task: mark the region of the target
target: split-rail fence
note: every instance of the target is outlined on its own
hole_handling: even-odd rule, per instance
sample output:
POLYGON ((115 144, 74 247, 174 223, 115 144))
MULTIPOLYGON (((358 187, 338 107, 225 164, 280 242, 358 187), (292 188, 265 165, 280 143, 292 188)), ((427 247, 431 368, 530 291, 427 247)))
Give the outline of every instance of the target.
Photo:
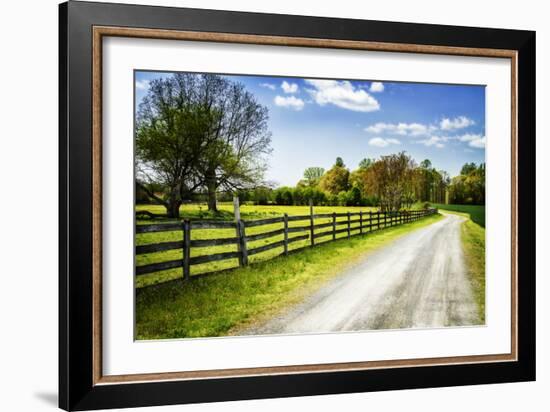
POLYGON ((282 252, 276 256, 289 254, 318 244, 364 234, 385 228, 416 221, 424 217, 437 213, 437 209, 411 210, 392 212, 355 212, 315 214, 311 206, 309 215, 291 216, 284 214, 283 216, 256 220, 241 220, 237 203, 235 221, 195 220, 184 220, 179 222, 136 225, 136 234, 179 231, 183 232, 182 240, 140 245, 135 248, 136 255, 146 254, 178 249, 182 249, 182 258, 139 266, 135 267, 138 276, 181 267, 183 278, 187 281, 191 276, 191 266, 216 261, 238 258, 239 266, 249 265, 249 256, 264 252, 276 248, 281 248, 282 252), (235 229, 235 237, 208 239, 191 239, 192 232, 197 229, 235 229), (191 249, 223 245, 237 245, 237 251, 225 252, 191 257, 191 249), (259 233, 247 234, 247 228, 266 226, 280 223, 280 228, 259 233), (255 247, 249 247, 249 242, 276 237, 282 235, 284 239, 255 247), (310 239, 306 246, 289 250, 289 244, 310 239), (306 222, 299 226, 289 226, 289 222, 306 222), (315 219, 323 219, 324 223, 315 223, 315 219), (289 237, 289 234, 301 233, 296 236, 289 237), (343 233, 347 235, 336 236, 343 233))

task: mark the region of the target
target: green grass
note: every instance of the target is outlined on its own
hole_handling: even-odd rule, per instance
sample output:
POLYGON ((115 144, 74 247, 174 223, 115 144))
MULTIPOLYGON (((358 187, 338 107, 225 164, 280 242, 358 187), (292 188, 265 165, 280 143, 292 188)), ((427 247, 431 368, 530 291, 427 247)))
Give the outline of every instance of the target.
POLYGON ((304 297, 318 289, 328 280, 340 274, 367 254, 409 232, 436 222, 442 216, 434 215, 412 223, 338 241, 330 242, 284 257, 278 257, 246 267, 193 279, 189 283, 178 280, 139 289, 136 293, 136 339, 159 339, 193 337, 212 337, 234 334, 247 326, 272 316, 290 305, 302 301, 304 297))
MULTIPOLYGON (((241 205, 241 218, 248 220, 282 216, 285 212, 289 215, 309 215, 309 206, 265 206, 241 205)), ((220 203, 218 213, 207 212, 207 207, 195 204, 182 206, 180 210, 181 218, 229 220, 233 219, 233 205, 228 203, 220 203)), ((182 269, 178 268, 140 276, 136 280, 136 288, 168 281, 182 277, 182 269)), ((182 231, 171 232, 147 233, 136 235, 136 245, 182 240, 182 231)), ((182 259, 182 249, 135 256, 137 266, 171 260, 182 259)), ((191 276, 203 273, 228 269, 238 267, 238 259, 230 259, 222 261, 212 262, 191 266, 191 276)), ((191 239, 207 239, 231 237, 235 237, 235 229, 203 229, 191 231, 191 239)), ((225 245, 191 249, 191 257, 218 253, 236 251, 237 245, 225 245)), ((321 206, 313 208, 315 213, 334 213, 353 212, 374 210, 374 208, 362 207, 336 207, 321 206)), ((254 263, 270 259, 282 252, 282 248, 276 248, 249 257, 249 262, 254 263)), ((282 222, 258 227, 247 228, 246 233, 250 235, 275 230, 282 228, 282 222)), ((266 239, 259 240, 247 243, 248 249, 283 240, 283 234, 266 239)), ((164 213, 164 207, 153 205, 138 205, 136 210, 147 210, 156 214, 164 213)), ((144 219, 137 221, 137 224, 146 224, 169 221, 169 219, 144 219)), ((289 246, 289 251, 309 244, 309 240, 293 242, 289 246)), ((302 226, 307 225, 307 221, 289 222, 289 227, 302 226)), ((331 219, 315 219, 315 224, 328 223, 331 219)), ((302 235, 307 232, 289 234, 289 238, 302 235)), ((329 240, 330 236, 319 238, 318 242, 329 240)), ((345 221, 347 217, 337 218, 337 221, 345 221)), ((315 232, 330 231, 330 227, 315 232)), ((346 237, 346 233, 341 233, 336 237, 346 237)), ((359 224, 351 224, 352 229, 359 224)))
POLYGON ((450 211, 450 212, 467 218, 461 226, 461 240, 468 271, 468 276, 471 284, 474 297, 478 307, 478 311, 481 322, 485 323, 485 294, 486 290, 485 285, 485 228, 475 222, 469 213, 450 211))
MULTIPOLYGON (((281 216, 285 213, 292 215, 305 215, 309 214, 309 206, 293 206, 267 205, 259 206, 255 205, 243 204, 240 208, 242 219, 258 219, 281 216)), ((230 202, 218 202, 218 212, 212 212, 208 211, 207 205, 194 203, 180 206, 180 218, 199 219, 233 220, 233 204, 230 202)), ((314 213, 341 213, 349 211, 376 211, 375 207, 357 207, 335 206, 314 206, 314 213)), ((166 214, 165 208, 160 205, 136 205, 136 211, 145 210, 157 214, 166 214)), ((152 222, 149 220, 145 219, 141 222, 152 222)), ((161 219, 161 221, 171 221, 168 219, 161 219)), ((156 219, 154 221, 160 220, 156 219)))
POLYGON ((433 206, 439 209, 445 210, 467 214, 472 221, 485 228, 485 206, 473 205, 452 205, 440 204, 434 203, 433 206))

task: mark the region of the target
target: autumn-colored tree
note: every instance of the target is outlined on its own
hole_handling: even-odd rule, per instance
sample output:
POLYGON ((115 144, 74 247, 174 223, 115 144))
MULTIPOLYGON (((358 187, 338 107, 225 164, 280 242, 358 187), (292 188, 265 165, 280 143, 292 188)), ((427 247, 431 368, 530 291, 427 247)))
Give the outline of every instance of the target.
POLYGON ((321 178, 319 182, 319 187, 324 191, 330 194, 336 195, 342 191, 347 191, 349 187, 349 180, 350 172, 345 166, 342 159, 338 157, 334 166, 324 174, 321 178))
POLYGON ((399 211, 402 207, 405 200, 408 206, 413 202, 406 199, 411 194, 414 171, 416 166, 413 159, 404 152, 400 152, 402 153, 383 156, 369 168, 368 179, 369 186, 372 187, 379 200, 380 208, 384 211, 399 211))

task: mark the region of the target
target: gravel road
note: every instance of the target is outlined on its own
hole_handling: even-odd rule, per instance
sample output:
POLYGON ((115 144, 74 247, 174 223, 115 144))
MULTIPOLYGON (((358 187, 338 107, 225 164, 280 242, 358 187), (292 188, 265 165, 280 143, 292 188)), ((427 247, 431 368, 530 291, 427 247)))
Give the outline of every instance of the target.
POLYGON ((442 220, 404 236, 387 246, 367 256, 363 261, 349 269, 301 303, 263 324, 252 327, 240 333, 245 335, 282 334, 317 332, 456 326, 481 324, 466 272, 460 240, 460 226, 463 218, 456 215, 446 214, 442 220))

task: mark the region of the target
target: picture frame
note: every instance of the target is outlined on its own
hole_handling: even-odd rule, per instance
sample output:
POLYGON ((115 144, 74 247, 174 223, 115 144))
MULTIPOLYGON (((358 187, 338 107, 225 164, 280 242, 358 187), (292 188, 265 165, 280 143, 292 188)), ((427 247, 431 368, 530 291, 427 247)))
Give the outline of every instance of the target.
POLYGON ((59 7, 59 271, 59 406, 66 410, 84 410, 345 393, 527 381, 535 380, 535 44, 535 32, 526 31, 281 15, 69 1, 59 7), (117 375, 104 375, 103 370, 103 339, 104 315, 102 308, 103 186, 108 176, 102 173, 102 130, 103 124, 102 41, 107 37, 309 48, 335 50, 375 51, 398 53, 509 59, 511 63, 511 102, 509 123, 511 131, 510 181, 511 273, 510 353, 302 365, 298 364, 259 367, 117 375))

